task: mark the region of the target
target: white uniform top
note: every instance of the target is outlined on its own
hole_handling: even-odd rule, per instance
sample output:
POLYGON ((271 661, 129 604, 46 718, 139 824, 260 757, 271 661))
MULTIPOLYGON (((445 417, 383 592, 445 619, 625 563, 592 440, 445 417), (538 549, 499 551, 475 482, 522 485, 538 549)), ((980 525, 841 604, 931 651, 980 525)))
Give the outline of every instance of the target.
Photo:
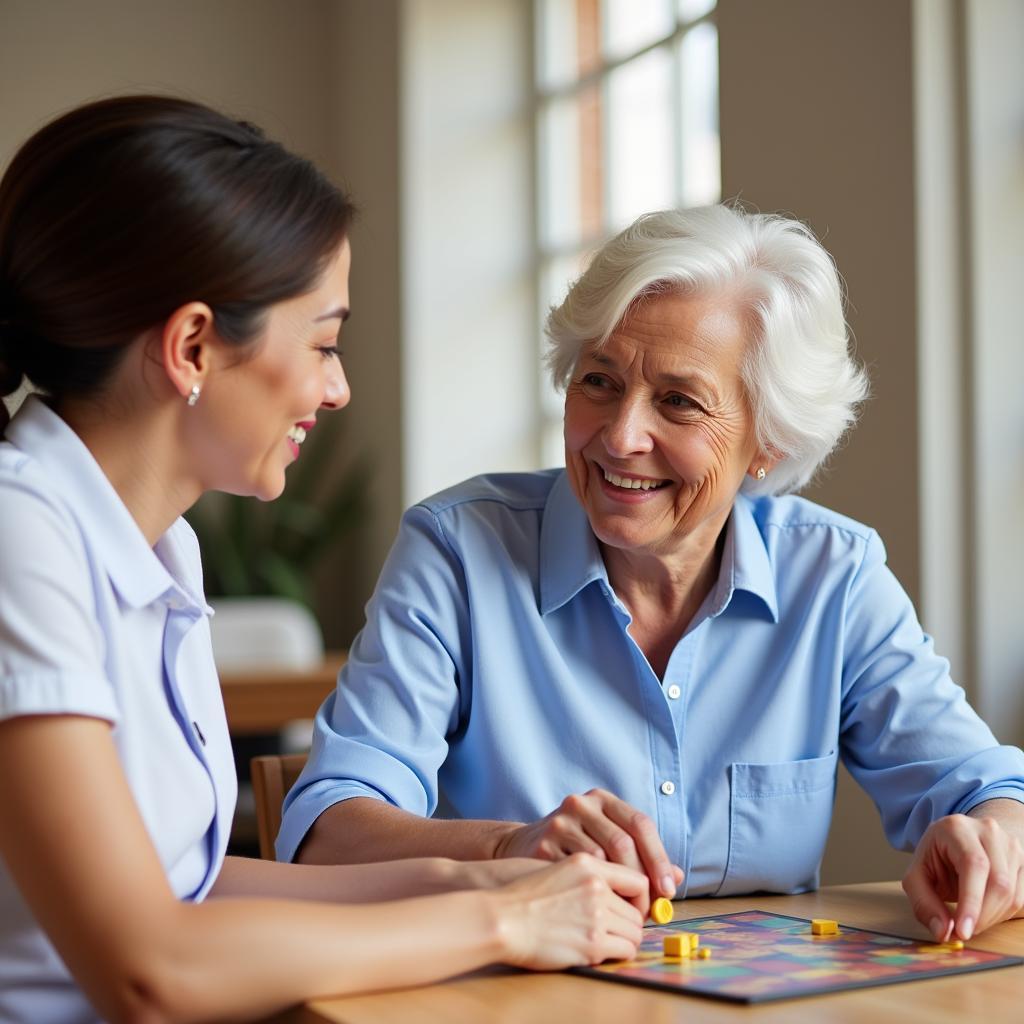
MULTIPOLYGON (((179 518, 152 549, 91 454, 75 433, 40 398, 29 397, 8 426, 0 450, 0 720, 28 714, 71 714, 102 718, 112 723, 112 736, 135 801, 175 894, 182 900, 201 900, 215 881, 223 860, 238 788, 212 650, 197 541, 189 525, 179 518)), ((0 859, 0 1022, 95 1022, 96 1016, 25 904, 4 863, 0 859)))

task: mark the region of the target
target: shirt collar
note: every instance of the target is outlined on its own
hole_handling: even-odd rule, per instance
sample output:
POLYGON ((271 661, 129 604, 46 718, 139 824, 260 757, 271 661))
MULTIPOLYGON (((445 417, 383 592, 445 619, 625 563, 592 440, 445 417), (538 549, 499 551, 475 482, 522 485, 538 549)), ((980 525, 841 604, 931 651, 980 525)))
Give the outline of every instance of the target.
POLYGON ((566 473, 562 472, 556 478, 545 505, 541 529, 540 556, 540 613, 545 615, 565 604, 587 585, 595 581, 603 581, 605 588, 610 591, 606 569, 595 538, 584 511, 572 491, 566 473))
MULTIPOLYGON (((598 545, 582 507, 571 490, 567 475, 563 472, 557 477, 546 502, 541 529, 540 562, 540 613, 545 615, 565 604, 590 583, 600 580, 610 595, 607 573, 598 545)), ((719 576, 711 596, 710 615, 717 616, 727 607, 736 591, 744 591, 761 600, 774 622, 778 621, 777 597, 773 573, 764 540, 756 521, 751 500, 741 494, 736 497, 728 522, 719 576)))
POLYGON ((68 509, 80 524, 90 546, 124 603, 139 609, 163 597, 173 607, 197 607, 199 611, 210 612, 204 600, 196 593, 202 589, 192 586, 176 532, 181 527, 190 528, 180 519, 151 547, 103 471, 78 435, 37 395, 28 396, 4 431, 4 439, 37 462, 44 471, 48 482, 65 500, 68 509))
POLYGON ((710 616, 717 616, 729 605, 736 590, 748 593, 761 600, 774 622, 778 622, 778 606, 774 575, 765 542, 754 515, 754 506, 750 499, 741 493, 736 496, 728 522, 719 575, 710 599, 710 616))

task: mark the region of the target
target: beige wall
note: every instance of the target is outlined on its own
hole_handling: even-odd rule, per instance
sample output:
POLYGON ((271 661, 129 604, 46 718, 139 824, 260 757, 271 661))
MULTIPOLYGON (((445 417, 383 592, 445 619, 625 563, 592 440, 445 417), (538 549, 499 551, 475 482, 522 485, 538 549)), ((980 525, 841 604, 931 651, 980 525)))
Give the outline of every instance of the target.
POLYGON ((968 374, 970 386, 970 442, 966 466, 967 490, 976 499, 971 521, 972 545, 969 563, 972 597, 971 660, 979 705, 1003 741, 1024 744, 1024 631, 1021 626, 1024 603, 1024 355, 1024 327, 1019 306, 1024 278, 1024 5, 1018 0, 965 0, 962 23, 963 61, 968 83, 963 151, 966 190, 965 249, 970 255, 967 330, 972 338, 968 374))
POLYGON ((262 124, 274 136, 318 160, 325 155, 325 129, 328 122, 332 55, 323 26, 326 6, 323 0, 308 0, 283 4, 270 0, 150 0, 3 0, 0 7, 0 161, 6 162, 19 142, 54 114, 92 98, 114 93, 148 91, 170 92, 212 103, 262 124))
POLYGON ((342 462, 358 451, 368 459, 372 473, 369 496, 372 513, 362 538, 342 549, 320 575, 321 619, 329 646, 346 646, 363 623, 363 610, 392 541, 402 509, 403 422, 401 345, 404 326, 400 188, 401 136, 400 0, 346 0, 326 3, 328 17, 323 27, 330 73, 328 120, 323 129, 328 148, 327 165, 354 196, 361 213, 352 231, 351 320, 346 324, 343 351, 353 396, 349 408, 333 418, 342 462))
POLYGON ((409 504, 477 473, 536 469, 538 438, 536 401, 537 353, 533 267, 532 144, 529 5, 516 0, 404 0, 402 29, 402 203, 403 299, 407 314, 403 336, 404 499, 409 504))

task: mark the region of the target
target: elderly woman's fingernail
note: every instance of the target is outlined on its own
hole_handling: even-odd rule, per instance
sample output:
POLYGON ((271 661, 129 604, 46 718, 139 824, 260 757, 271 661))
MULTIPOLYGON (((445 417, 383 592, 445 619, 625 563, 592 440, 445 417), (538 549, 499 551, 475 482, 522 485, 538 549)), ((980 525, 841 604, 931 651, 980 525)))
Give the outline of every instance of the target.
POLYGON ((944 936, 945 929, 939 917, 933 917, 929 924, 929 929, 934 938, 941 942, 944 936))
POLYGON ((973 936, 974 922, 972 918, 967 917, 963 921, 961 927, 961 933, 964 939, 967 940, 973 936))
POLYGON ((661 880, 661 890, 665 896, 673 896, 676 891, 676 885, 674 879, 670 874, 665 874, 661 880))

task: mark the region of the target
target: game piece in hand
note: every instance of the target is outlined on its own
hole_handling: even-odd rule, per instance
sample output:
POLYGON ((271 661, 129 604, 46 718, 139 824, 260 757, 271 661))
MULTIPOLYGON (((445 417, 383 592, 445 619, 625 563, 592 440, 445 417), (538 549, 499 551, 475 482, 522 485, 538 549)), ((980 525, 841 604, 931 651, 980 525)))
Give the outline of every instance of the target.
POLYGON ((649 915, 652 920, 659 925, 663 925, 672 921, 674 914, 674 910, 671 901, 663 897, 659 897, 654 900, 650 906, 649 915))
POLYGON ((944 943, 930 944, 919 945, 918 950, 921 952, 931 953, 952 952, 961 951, 965 948, 962 940, 952 940, 944 943))

